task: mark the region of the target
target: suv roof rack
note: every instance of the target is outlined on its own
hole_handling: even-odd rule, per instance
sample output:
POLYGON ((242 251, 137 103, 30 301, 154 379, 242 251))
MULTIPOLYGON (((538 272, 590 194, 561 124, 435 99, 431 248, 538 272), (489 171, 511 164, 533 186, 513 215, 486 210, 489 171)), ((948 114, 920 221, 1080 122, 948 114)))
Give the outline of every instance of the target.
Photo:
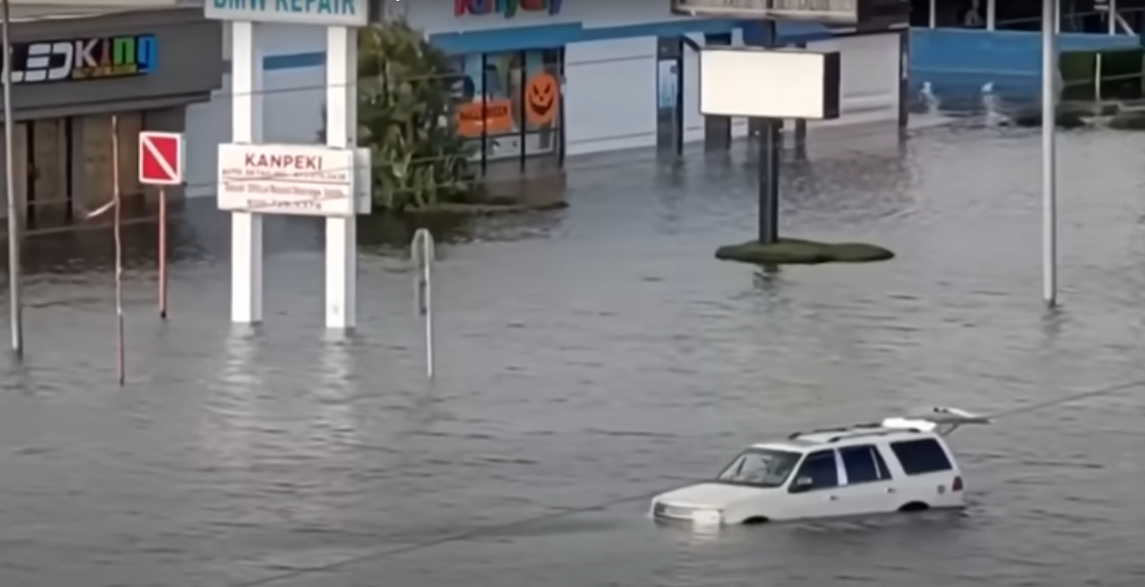
POLYGON ((836 432, 843 433, 860 430, 873 430, 886 428, 881 422, 874 422, 870 423, 862 423, 845 426, 841 426, 821 428, 805 431, 799 431, 791 433, 787 438, 789 440, 795 440, 803 436, 814 434, 822 434, 836 432))
POLYGON ((991 424, 991 419, 956 408, 938 406, 903 417, 891 417, 878 422, 871 422, 794 432, 787 436, 787 440, 796 440, 809 435, 818 434, 838 433, 828 439, 828 443, 837 442, 845 438, 868 435, 882 435, 898 432, 911 432, 916 433, 936 431, 939 435, 946 436, 961 426, 969 424, 991 424))
POLYGON ((851 439, 872 436, 882 436, 890 434, 903 433, 919 433, 923 431, 916 428, 892 428, 882 427, 876 430, 868 430, 854 431, 848 434, 842 434, 829 438, 826 443, 835 443, 845 439, 851 439))

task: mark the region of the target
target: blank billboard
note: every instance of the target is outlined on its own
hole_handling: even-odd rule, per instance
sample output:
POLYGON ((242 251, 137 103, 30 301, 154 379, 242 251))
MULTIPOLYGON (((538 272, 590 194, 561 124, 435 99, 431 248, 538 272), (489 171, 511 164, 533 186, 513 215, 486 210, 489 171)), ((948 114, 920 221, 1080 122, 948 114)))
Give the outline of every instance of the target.
POLYGON ((712 47, 700 51, 700 112, 704 115, 757 118, 781 118, 827 120, 838 118, 840 109, 840 54, 836 52, 818 52, 794 49, 776 49, 712 47))

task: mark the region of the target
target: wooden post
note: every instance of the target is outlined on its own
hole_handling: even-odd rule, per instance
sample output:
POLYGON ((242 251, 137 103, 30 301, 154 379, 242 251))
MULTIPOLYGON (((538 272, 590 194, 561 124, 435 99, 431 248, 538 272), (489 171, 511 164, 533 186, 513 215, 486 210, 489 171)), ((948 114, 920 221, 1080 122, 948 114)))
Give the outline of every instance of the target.
POLYGON ((119 169, 120 158, 118 132, 118 117, 113 115, 111 121, 112 149, 113 215, 113 225, 115 248, 115 297, 117 324, 117 365, 118 381, 121 386, 125 384, 125 352, 122 283, 123 266, 122 259, 122 237, 121 230, 122 214, 119 169))

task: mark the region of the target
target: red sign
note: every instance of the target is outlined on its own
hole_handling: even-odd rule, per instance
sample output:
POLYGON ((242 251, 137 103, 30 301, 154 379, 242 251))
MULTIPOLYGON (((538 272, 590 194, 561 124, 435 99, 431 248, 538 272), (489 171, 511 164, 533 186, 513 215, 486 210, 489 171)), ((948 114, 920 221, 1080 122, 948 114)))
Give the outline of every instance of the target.
POLYGON ((184 139, 182 133, 172 133, 145 131, 139 134, 139 179, 142 184, 153 185, 179 185, 183 184, 184 166, 184 139))

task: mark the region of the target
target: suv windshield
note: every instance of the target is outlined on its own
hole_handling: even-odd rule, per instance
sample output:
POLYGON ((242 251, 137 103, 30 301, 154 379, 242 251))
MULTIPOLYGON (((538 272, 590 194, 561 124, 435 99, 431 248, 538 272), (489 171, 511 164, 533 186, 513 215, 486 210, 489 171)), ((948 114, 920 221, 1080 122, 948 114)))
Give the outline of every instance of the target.
POLYGON ((718 476, 716 481, 725 483, 761 487, 779 487, 783 485, 802 457, 801 453, 771 449, 755 448, 750 448, 735 458, 718 476))

